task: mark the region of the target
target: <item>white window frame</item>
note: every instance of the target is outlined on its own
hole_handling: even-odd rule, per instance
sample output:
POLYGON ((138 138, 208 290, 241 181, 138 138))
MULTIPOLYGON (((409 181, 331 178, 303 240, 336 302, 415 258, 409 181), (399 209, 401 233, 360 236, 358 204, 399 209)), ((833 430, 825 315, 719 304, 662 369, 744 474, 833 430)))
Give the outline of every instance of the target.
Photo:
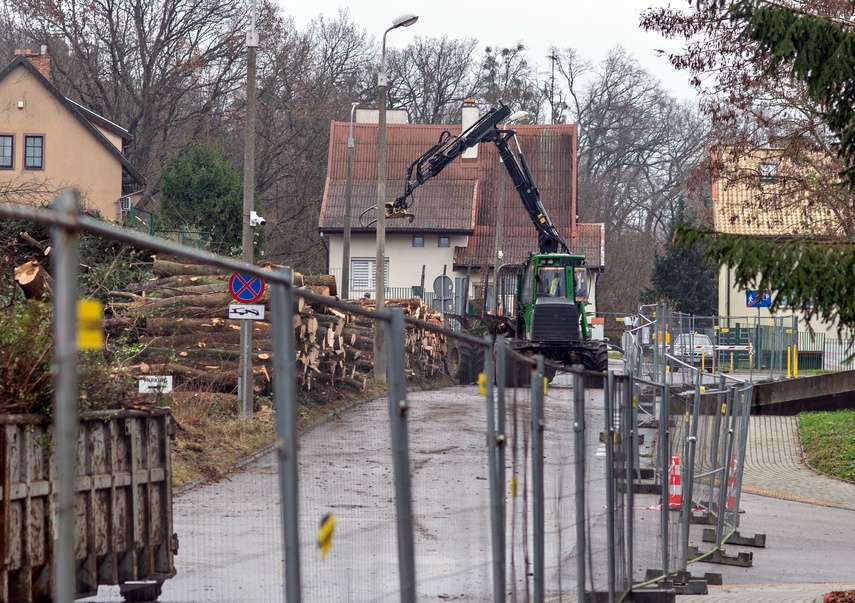
MULTIPOLYGON (((376 258, 351 258, 351 289, 361 291, 373 291, 376 287, 376 258)), ((389 258, 385 258, 384 265, 387 285, 388 284, 389 266, 389 258)))

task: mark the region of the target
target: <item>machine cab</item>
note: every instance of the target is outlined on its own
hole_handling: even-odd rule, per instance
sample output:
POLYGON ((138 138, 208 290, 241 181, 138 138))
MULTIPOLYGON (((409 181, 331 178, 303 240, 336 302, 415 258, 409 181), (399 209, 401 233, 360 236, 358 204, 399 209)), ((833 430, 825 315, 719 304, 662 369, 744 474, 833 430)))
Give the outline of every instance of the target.
MULTIPOLYGON (((580 318, 584 312, 583 307, 589 296, 588 270, 583 257, 567 254, 534 254, 527 259, 522 271, 518 288, 517 329, 518 336, 535 341, 564 340, 580 340, 580 318)), ((584 330, 587 335, 586 324, 584 330)))

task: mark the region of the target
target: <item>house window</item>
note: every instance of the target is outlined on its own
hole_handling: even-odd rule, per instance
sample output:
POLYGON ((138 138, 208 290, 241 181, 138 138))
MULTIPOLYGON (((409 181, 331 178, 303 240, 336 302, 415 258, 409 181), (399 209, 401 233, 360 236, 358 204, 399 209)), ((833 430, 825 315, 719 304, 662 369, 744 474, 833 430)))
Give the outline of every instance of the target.
POLYGON ((450 247, 450 237, 448 236, 439 236, 438 239, 438 247, 442 248, 446 248, 450 247))
MULTIPOLYGON (((376 260, 372 258, 353 258, 351 261, 351 275, 352 280, 351 289, 355 292, 369 292, 374 290, 376 285, 375 276, 375 272, 376 260)), ((385 269, 386 281, 388 285, 389 263, 388 257, 385 261, 385 269)))
POLYGON ((13 160, 14 136, 10 135, 0 135, 0 169, 11 169, 14 167, 13 160))
POLYGON ((413 235, 412 244, 413 247, 424 247, 424 236, 422 235, 413 235))
POLYGON ((775 181, 777 174, 777 163, 769 162, 761 162, 759 165, 759 169, 760 181, 766 183, 775 181))
POLYGON ((25 136, 25 152, 24 165, 25 169, 43 169, 44 165, 44 157, 43 136, 25 136))

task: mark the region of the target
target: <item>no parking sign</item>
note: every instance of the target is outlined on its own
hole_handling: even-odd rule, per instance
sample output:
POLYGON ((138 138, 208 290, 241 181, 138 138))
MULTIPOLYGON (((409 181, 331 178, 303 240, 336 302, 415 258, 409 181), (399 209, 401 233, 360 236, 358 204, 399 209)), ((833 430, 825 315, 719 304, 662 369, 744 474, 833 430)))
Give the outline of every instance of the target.
POLYGON ((260 299, 265 289, 265 282, 259 277, 243 273, 235 273, 231 275, 229 282, 229 292, 236 301, 244 303, 254 303, 260 299))

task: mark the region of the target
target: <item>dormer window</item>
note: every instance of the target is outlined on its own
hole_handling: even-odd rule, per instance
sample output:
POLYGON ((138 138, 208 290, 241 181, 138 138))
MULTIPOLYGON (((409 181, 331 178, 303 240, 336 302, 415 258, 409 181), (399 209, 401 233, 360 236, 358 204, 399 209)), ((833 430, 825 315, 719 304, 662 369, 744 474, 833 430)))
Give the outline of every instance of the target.
POLYGON ((765 183, 774 182, 777 177, 777 163, 771 162, 761 162, 759 165, 759 170, 760 182, 765 183))

